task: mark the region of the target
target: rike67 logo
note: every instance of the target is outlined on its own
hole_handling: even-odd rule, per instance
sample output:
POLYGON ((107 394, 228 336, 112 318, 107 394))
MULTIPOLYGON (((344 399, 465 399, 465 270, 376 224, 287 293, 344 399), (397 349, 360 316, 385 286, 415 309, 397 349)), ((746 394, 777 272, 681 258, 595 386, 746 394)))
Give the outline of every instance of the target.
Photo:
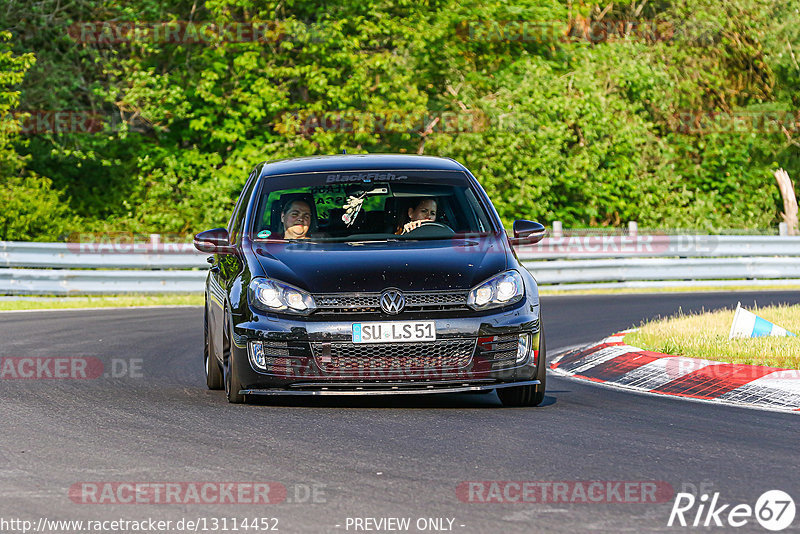
POLYGON ((790 495, 780 490, 770 490, 762 494, 756 501, 754 507, 744 503, 734 505, 720 502, 720 493, 716 492, 711 496, 704 493, 697 499, 692 493, 677 493, 670 515, 667 526, 679 525, 685 527, 732 527, 737 528, 750 524, 753 519, 765 529, 772 531, 780 531, 789 527, 793 522, 796 511, 795 503, 790 495))

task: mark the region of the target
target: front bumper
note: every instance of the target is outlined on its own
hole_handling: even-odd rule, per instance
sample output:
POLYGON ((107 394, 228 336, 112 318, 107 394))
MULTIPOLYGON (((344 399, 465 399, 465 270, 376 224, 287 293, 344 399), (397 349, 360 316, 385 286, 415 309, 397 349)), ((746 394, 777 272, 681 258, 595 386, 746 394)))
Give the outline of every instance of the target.
MULTIPOLYGON (((494 313, 464 317, 407 316, 396 320, 436 320, 436 342, 451 343, 462 347, 460 359, 449 358, 449 354, 437 354, 436 359, 425 360, 425 366, 408 354, 420 354, 420 348, 400 345, 394 353, 398 366, 384 367, 387 357, 371 358, 367 350, 364 360, 348 356, 349 367, 335 368, 330 366, 345 358, 337 359, 335 351, 331 353, 330 348, 352 346, 352 322, 375 321, 376 317, 361 317, 324 321, 256 314, 246 320, 234 321, 231 351, 242 386, 241 393, 249 395, 368 395, 445 393, 489 390, 507 386, 538 385, 536 377, 539 342, 539 308, 524 301, 515 308, 494 313), (502 347, 508 355, 510 338, 516 339, 521 334, 529 334, 531 349, 522 361, 495 362, 491 360, 502 347), (256 341, 280 348, 280 355, 270 359, 274 364, 263 370, 252 363, 249 353, 250 344, 256 341), (472 343, 467 355, 463 353, 464 342, 472 343), (353 367, 353 361, 365 361, 365 367, 353 367), (376 366, 371 362, 384 362, 376 366), (445 361, 446 365, 435 364, 445 361)), ((383 317, 376 320, 393 320, 383 317)))

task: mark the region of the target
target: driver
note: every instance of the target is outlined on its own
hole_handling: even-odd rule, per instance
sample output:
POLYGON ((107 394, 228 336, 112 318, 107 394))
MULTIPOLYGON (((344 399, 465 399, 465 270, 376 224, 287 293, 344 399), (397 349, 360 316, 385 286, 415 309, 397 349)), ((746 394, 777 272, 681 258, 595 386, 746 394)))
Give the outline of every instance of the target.
POLYGON ((437 208, 437 203, 435 199, 428 197, 421 197, 414 200, 408 209, 405 221, 401 221, 394 234, 399 235, 407 233, 419 227, 426 222, 433 222, 436 220, 437 208))
POLYGON ((308 232, 311 225, 312 212, 308 203, 304 200, 295 200, 286 204, 283 208, 281 214, 281 221, 285 230, 284 234, 278 238, 289 239, 309 239, 308 232))

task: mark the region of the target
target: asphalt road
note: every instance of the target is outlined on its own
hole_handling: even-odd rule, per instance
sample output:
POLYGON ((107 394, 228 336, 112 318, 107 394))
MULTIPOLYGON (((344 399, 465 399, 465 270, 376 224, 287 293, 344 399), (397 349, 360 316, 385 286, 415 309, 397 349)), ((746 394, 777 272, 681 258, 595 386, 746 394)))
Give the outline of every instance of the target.
MULTIPOLYGON (((102 361, 105 373, 122 375, 83 379, 0 380, 0 532, 22 532, 2 520, 37 520, 204 519, 210 532, 212 518, 227 518, 230 532, 233 518, 277 518, 279 532, 356 532, 354 518, 410 517, 412 533, 419 518, 449 518, 455 532, 637 532, 698 530, 666 527, 674 498, 658 503, 473 503, 460 501, 455 489, 464 481, 653 481, 675 490, 699 488, 720 493, 719 503, 753 503, 765 490, 782 489, 800 501, 798 458, 800 420, 797 416, 627 393, 551 375, 544 405, 538 408, 503 409, 494 394, 377 398, 280 399, 277 404, 228 405, 222 393, 205 389, 202 367, 202 309, 168 309, 0 313, 0 357, 93 357, 102 361), (81 504, 69 499, 70 488, 85 482, 278 482, 287 488, 289 502, 278 504, 81 504)), ((561 348, 591 342, 652 316, 727 306, 800 302, 799 292, 547 297, 542 299, 550 356, 561 348)), ((739 532, 765 532, 752 518, 739 532)), ((792 528, 800 528, 800 513, 792 528)), ((686 517, 693 521, 696 506, 686 517)))

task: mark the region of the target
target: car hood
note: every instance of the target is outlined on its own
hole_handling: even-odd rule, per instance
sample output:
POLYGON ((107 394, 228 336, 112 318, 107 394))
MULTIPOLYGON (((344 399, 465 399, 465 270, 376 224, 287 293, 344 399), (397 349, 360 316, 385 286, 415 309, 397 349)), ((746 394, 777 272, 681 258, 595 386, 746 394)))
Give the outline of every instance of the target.
POLYGON ((487 278, 506 269, 508 264, 508 249, 499 237, 490 236, 474 239, 428 240, 412 241, 340 243, 286 242, 253 242, 251 248, 266 276, 286 282, 313 293, 350 292, 377 292, 389 287, 409 291, 470 289, 487 278))

